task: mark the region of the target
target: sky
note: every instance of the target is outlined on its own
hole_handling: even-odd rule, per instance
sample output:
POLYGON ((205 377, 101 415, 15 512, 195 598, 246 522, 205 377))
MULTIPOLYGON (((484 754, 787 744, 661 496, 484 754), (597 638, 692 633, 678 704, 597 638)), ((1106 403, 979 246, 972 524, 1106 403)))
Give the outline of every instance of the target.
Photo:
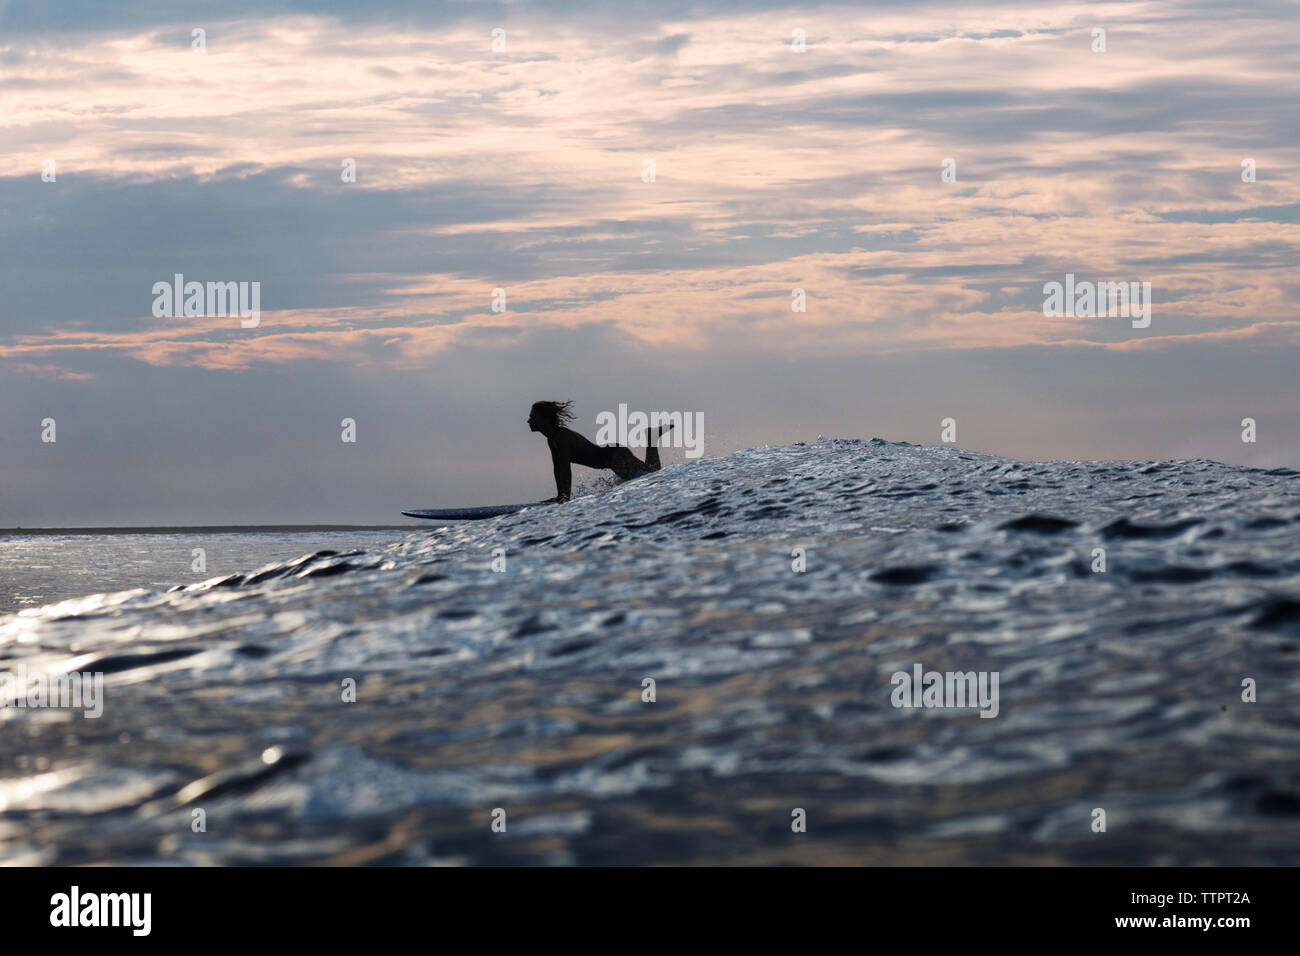
MULTIPOLYGON (((1025 459, 1211 458, 1259 467, 1300 467, 1300 174, 1300 10, 1295 3, 947 3, 605 2, 515 3, 0 0, 0 527, 393 522, 400 510, 534 500, 555 494, 545 442, 523 424, 534 399, 574 399, 578 430, 594 438, 597 414, 619 407, 703 414, 705 456, 829 436, 939 444, 948 417, 961 447, 1025 459), (1121 316, 1044 316, 1044 283, 1076 280, 1150 283, 1150 325, 1121 316), (155 282, 259 282, 260 322, 245 329, 238 316, 155 316, 155 282)), ((682 448, 664 449, 665 464, 686 462, 682 448)))

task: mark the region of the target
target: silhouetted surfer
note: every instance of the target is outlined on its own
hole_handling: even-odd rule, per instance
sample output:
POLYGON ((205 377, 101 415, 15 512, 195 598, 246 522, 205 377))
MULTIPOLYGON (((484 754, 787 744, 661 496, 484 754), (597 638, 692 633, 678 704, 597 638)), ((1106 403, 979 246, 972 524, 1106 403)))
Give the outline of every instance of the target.
POLYGON ((619 445, 599 446, 564 425, 575 420, 571 410, 573 402, 539 401, 532 405, 527 423, 532 431, 542 433, 547 439, 552 457, 557 496, 548 502, 567 502, 571 495, 571 464, 577 464, 596 469, 610 469, 624 481, 660 470, 661 466, 657 445, 658 441, 671 425, 659 428, 648 445, 644 462, 637 458, 629 448, 619 445))

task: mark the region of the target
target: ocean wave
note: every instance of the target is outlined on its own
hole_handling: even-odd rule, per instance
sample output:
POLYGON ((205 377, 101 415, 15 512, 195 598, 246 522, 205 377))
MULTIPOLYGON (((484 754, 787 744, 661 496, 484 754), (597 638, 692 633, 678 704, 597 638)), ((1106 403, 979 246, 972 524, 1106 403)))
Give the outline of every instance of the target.
POLYGON ((1210 462, 1034 462, 871 439, 760 448, 673 467, 609 490, 487 521, 423 529, 384 549, 325 550, 190 586, 87 597, 0 618, 0 656, 32 674, 103 673, 103 717, 56 709, 0 708, 8 778, 0 780, 0 858, 13 862, 349 863, 914 862, 1294 863, 1300 848, 1300 665, 1300 474, 1210 462), (920 666, 939 672, 997 672, 1001 700, 994 720, 968 708, 898 708, 891 701, 891 676, 920 666), (807 833, 791 832, 793 809, 807 811, 807 833), (1258 684, 1258 702, 1242 701, 1244 679, 1258 684), (495 808, 509 819, 505 834, 490 829, 495 808), (1095 809, 1107 810, 1106 832, 1092 830, 1095 809), (204 810, 206 831, 193 831, 194 809, 204 810))

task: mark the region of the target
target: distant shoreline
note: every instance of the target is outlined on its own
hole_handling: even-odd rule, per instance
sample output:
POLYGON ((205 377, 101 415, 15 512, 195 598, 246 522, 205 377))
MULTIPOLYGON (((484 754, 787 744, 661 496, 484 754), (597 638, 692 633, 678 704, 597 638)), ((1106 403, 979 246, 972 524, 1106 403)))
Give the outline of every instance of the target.
POLYGON ((0 537, 35 535, 53 535, 174 534, 181 535, 261 533, 310 533, 364 531, 408 531, 432 525, 411 523, 402 525, 271 525, 235 526, 190 526, 71 528, 12 528, 0 529, 0 537))

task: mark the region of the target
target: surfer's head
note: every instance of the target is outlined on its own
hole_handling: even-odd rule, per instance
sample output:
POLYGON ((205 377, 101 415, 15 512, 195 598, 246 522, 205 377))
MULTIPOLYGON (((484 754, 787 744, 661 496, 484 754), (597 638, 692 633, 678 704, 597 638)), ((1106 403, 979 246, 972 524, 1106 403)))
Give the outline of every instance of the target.
POLYGON ((571 401, 538 401, 532 405, 527 423, 532 431, 539 432, 549 432, 569 423, 574 420, 571 401))

